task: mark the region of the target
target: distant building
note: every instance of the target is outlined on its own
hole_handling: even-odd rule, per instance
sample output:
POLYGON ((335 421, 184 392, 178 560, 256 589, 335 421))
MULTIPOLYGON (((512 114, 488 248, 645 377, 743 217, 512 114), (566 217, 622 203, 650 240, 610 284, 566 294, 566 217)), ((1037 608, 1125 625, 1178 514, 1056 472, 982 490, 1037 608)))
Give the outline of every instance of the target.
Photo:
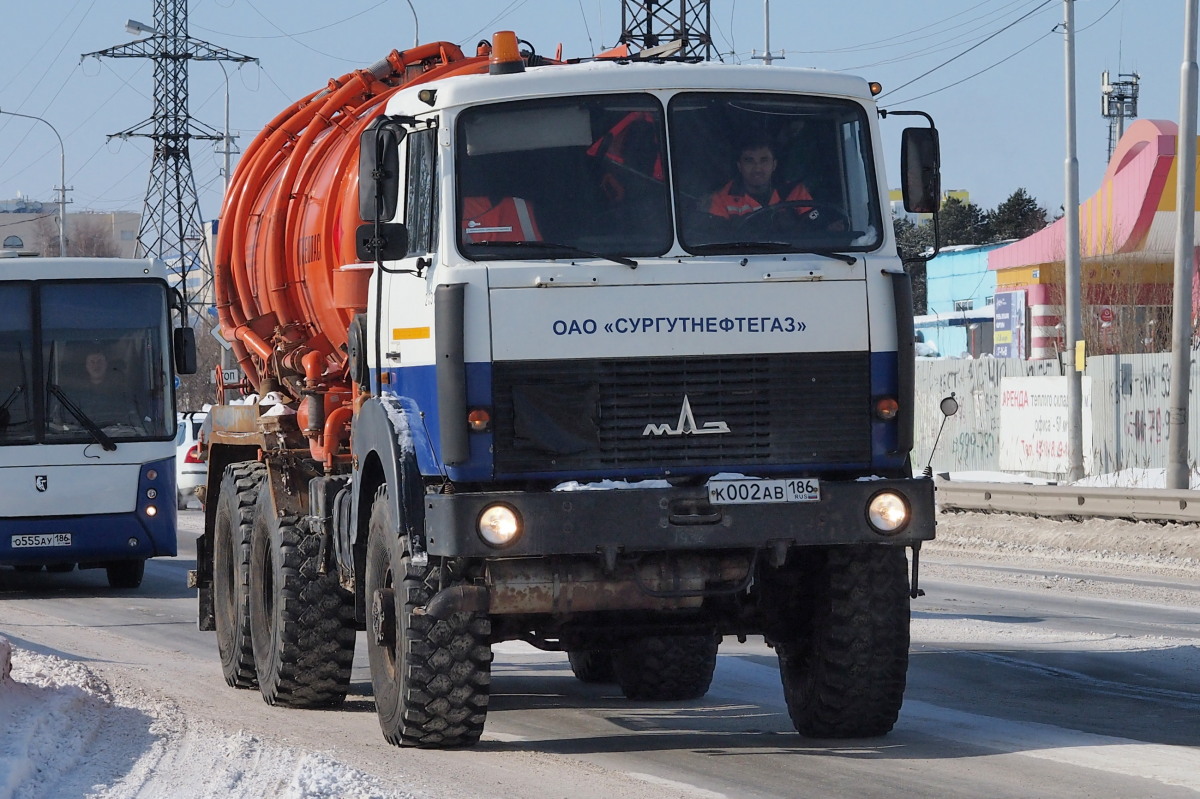
POLYGON ((932 346, 939 355, 950 357, 978 357, 993 353, 994 301, 997 275, 988 269, 988 254, 1004 244, 958 245, 943 248, 940 253, 926 264, 926 278, 927 314, 915 317, 914 324, 924 343, 932 346))
MULTIPOLYGON (((1169 121, 1142 119, 1130 126, 1118 144, 1097 192, 1080 205, 1081 295, 1082 334, 1088 354, 1155 352, 1169 350, 1172 314, 1176 225, 1177 125, 1169 121)), ((995 273, 998 294, 1012 297, 1014 318, 1027 318, 1028 358, 1057 358, 1064 348, 1064 285, 1065 219, 1061 219, 1032 235, 989 254, 989 269, 995 273)), ((1192 284, 1193 304, 1196 308, 1197 288, 1192 284)))
MULTIPOLYGON (((133 212, 85 212, 67 213, 68 255, 103 255, 121 257, 134 257, 141 214, 133 212)), ((18 197, 10 200, 0 200, 0 249, 30 251, 43 255, 58 255, 58 207, 56 203, 36 201, 18 197)))
MULTIPOLYGON (((918 225, 931 220, 931 214, 920 214, 907 212, 903 207, 902 189, 890 189, 889 194, 889 200, 894 219, 904 218, 918 225)), ((945 203, 948 199, 953 198, 958 200, 965 204, 970 202, 968 190, 948 190, 942 193, 942 203, 945 203)))

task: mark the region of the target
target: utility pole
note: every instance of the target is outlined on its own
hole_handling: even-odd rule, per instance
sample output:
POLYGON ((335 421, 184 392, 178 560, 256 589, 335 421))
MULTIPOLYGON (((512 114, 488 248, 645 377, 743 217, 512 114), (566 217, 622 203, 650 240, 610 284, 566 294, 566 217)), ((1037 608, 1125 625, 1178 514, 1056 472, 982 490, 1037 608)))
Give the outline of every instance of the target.
POLYGON ((622 0, 622 14, 620 43, 635 45, 641 49, 646 50, 677 41, 682 44, 677 56, 687 59, 710 60, 712 49, 710 0, 622 0))
POLYGON ((1176 152, 1177 190, 1176 213, 1177 227, 1175 247, 1171 362, 1169 449, 1165 486, 1170 489, 1186 489, 1190 487, 1190 466, 1188 460, 1189 426, 1192 290, 1195 250, 1196 157, 1198 69, 1197 60, 1197 0, 1185 0, 1184 46, 1180 90, 1180 114, 1176 152))
POLYGON ((1067 380, 1068 462, 1067 481, 1073 483, 1083 478, 1082 413, 1082 375, 1085 347, 1081 332, 1081 274, 1079 224, 1079 171, 1076 140, 1076 106, 1074 28, 1074 0, 1064 0, 1064 35, 1066 127, 1065 190, 1065 212, 1064 271, 1065 295, 1065 369, 1067 380))
POLYGON ((109 138, 145 137, 152 140, 154 149, 137 246, 138 255, 176 258, 179 288, 190 306, 206 305, 212 277, 207 268, 206 247, 189 149, 190 139, 220 140, 224 138, 219 132, 191 118, 188 103, 188 64, 189 60, 245 62, 257 60, 190 37, 187 24, 187 0, 154 0, 154 25, 148 26, 130 20, 126 27, 132 34, 148 33, 147 38, 88 54, 82 57, 149 58, 154 61, 154 109, 151 118, 109 138), (190 270, 197 261, 204 273, 199 290, 194 292, 188 284, 190 270))
POLYGON ((758 60, 762 60, 765 65, 769 66, 776 58, 783 60, 785 57, 782 50, 778 56, 773 55, 770 44, 770 21, 769 0, 764 0, 764 52, 761 56, 753 52, 751 58, 758 60))

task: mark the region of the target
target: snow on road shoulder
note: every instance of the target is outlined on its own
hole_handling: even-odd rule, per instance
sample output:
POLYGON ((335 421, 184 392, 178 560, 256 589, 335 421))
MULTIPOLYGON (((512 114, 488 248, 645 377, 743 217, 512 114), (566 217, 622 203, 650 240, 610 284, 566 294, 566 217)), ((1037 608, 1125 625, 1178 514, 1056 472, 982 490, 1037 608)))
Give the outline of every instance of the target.
MULTIPOLYGON (((300 752, 268 743, 246 733, 232 733, 187 719, 170 701, 157 700, 135 690, 110 685, 82 664, 13 648, 10 675, 0 677, 0 799, 48 799, 65 796, 129 799, 169 796, 176 799, 240 796, 266 796, 302 799, 332 797, 362 799, 409 799, 420 795, 392 788, 323 754, 300 752)), ((0 673, 9 644, 0 637, 0 673)))

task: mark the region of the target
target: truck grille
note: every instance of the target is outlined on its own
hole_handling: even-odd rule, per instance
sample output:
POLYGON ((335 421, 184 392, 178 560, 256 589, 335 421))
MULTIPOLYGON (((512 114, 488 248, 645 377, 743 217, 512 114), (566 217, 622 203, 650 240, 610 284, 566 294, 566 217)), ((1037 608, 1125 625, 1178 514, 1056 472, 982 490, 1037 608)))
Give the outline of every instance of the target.
POLYGON ((598 470, 649 470, 708 465, 726 468, 761 465, 865 463, 871 461, 869 353, 855 352, 643 359, 495 362, 493 376, 496 471, 504 474, 598 470), (690 419, 684 411, 685 396, 692 412, 690 419))

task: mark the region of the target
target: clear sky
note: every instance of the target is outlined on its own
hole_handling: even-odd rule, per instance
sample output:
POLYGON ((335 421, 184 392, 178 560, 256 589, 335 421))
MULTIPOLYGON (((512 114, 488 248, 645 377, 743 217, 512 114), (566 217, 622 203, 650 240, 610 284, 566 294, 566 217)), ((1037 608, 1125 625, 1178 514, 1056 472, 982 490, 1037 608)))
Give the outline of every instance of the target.
MULTIPOLYGON (((981 207, 992 208, 1022 186, 1053 214, 1064 198, 1065 118, 1063 2, 1058 0, 776 0, 771 6, 770 46, 787 57, 772 67, 811 67, 851 72, 885 84, 884 107, 925 110, 935 116, 943 143, 944 188, 965 189, 981 207)), ((561 42, 566 56, 587 56, 615 43, 620 29, 622 0, 410 0, 280 0, 190 0, 190 35, 260 60, 257 65, 230 65, 231 125, 242 148, 283 107, 335 77, 420 41, 446 40, 470 47, 496 29, 512 29, 543 53, 552 54, 561 42)), ((64 139, 71 211, 141 210, 152 155, 149 139, 106 139, 144 121, 152 114, 152 62, 147 59, 81 59, 80 55, 134 40, 124 29, 127 18, 153 24, 153 0, 10 0, 0 58, 0 110, 43 117, 64 139)), ((1141 74, 1140 118, 1177 119, 1185 0, 1075 0, 1077 99, 1081 200, 1096 190, 1107 163, 1108 122, 1100 116, 1100 72, 1141 74)), ((59 148, 47 125, 0 114, 0 200, 23 196, 50 202, 59 183, 59 148)), ((714 42, 726 63, 759 64, 751 55, 764 52, 763 0, 711 0, 714 42)), ((225 83, 217 63, 195 62, 190 65, 191 115, 215 129, 223 128, 225 83)), ((220 143, 193 141, 192 162, 205 219, 218 214, 222 188, 220 143)), ((896 185, 899 119, 884 122, 890 183, 896 185)))

